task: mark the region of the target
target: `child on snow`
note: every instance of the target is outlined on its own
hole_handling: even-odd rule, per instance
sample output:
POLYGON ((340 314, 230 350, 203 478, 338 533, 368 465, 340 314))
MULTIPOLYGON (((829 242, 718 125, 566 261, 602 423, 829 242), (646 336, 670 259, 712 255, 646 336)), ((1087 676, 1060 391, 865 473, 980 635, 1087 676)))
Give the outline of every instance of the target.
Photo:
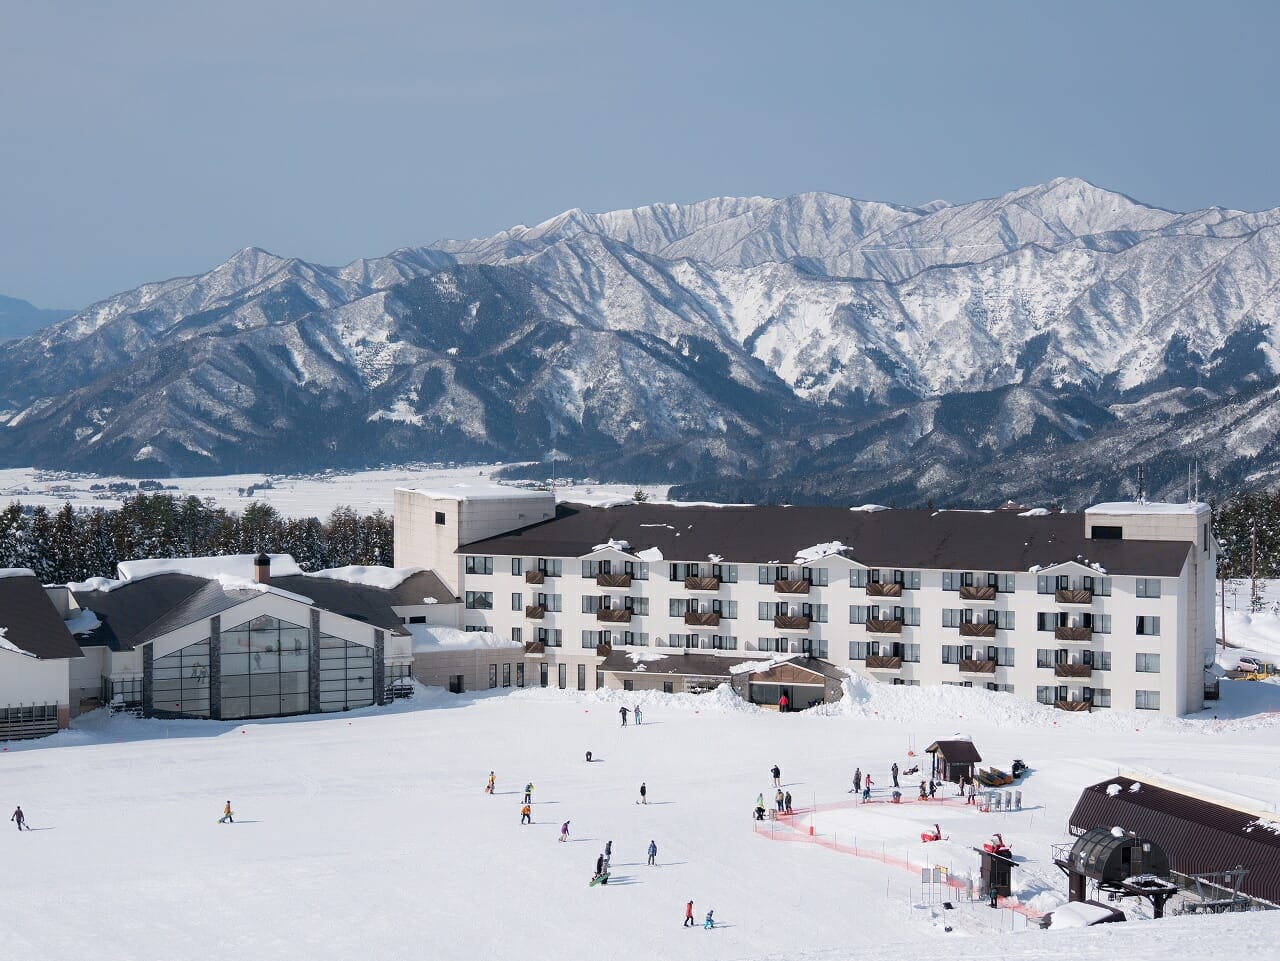
POLYGON ((569 835, 569 825, 570 823, 567 819, 562 825, 560 832, 559 839, 560 842, 567 842, 569 835))
POLYGON ((713 910, 709 910, 706 915, 704 925, 704 929, 711 929, 714 927, 713 914, 713 910))
POLYGON ((15 822, 19 831, 23 830, 25 823, 25 816, 19 804, 10 819, 15 822))

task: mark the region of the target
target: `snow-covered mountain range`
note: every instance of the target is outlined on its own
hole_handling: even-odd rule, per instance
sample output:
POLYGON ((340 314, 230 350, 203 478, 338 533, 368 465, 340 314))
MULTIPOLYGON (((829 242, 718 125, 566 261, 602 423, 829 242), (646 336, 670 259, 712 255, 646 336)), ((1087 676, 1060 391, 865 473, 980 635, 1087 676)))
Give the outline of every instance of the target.
POLYGON ((0 362, 0 462, 145 474, 307 469, 420 459, 538 459, 555 447, 573 463, 560 469, 602 477, 694 483, 699 494, 839 500, 872 494, 904 503, 933 499, 985 503, 1007 496, 1084 498, 1122 490, 1137 463, 1147 463, 1154 490, 1182 488, 1187 460, 1200 457, 1204 481, 1221 485, 1272 473, 1280 463, 1274 396, 1280 364, 1275 286, 1280 279, 1280 209, 1253 213, 1214 208, 1182 214, 1151 207, 1080 180, 1061 179, 980 202, 907 207, 814 193, 780 199, 730 198, 596 214, 576 210, 479 240, 442 242, 332 269, 247 248, 205 275, 149 284, 99 303, 10 347, 0 362))

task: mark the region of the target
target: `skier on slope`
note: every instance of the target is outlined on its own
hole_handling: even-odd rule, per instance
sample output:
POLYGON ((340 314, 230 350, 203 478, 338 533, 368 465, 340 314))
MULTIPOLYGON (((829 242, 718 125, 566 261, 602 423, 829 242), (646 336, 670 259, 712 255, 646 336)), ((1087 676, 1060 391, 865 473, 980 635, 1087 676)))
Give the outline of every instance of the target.
POLYGON ((218 823, 234 823, 232 810, 230 801, 228 800, 225 805, 222 815, 218 823))
POLYGON ((687 902, 684 922, 682 927, 694 927, 695 925, 693 913, 693 906, 694 902, 691 900, 687 902))
POLYGON ((25 816, 19 804, 10 819, 15 822, 19 831, 23 830, 25 823, 25 816))
POLYGON ((642 722, 642 714, 640 705, 638 703, 633 710, 633 720, 636 725, 640 725, 642 722))
POLYGON ((530 782, 526 784, 524 792, 524 803, 527 804, 531 803, 531 796, 534 788, 533 784, 530 782))
POLYGON ((647 790, 646 783, 642 781, 639 791, 640 799, 640 803, 647 805, 647 790))
POLYGON ((789 815, 793 814, 792 800, 792 796, 790 792, 786 792, 784 799, 784 807, 785 813, 789 815))
POLYGON ((570 823, 567 819, 562 825, 560 832, 559 839, 560 842, 567 842, 569 835, 569 827, 570 823))
POLYGON ((621 719, 621 726, 624 727, 627 725, 627 721, 628 709, 624 706, 619 708, 619 712, 621 719))
POLYGON ((496 779, 495 772, 491 771, 488 777, 484 793, 493 794, 495 789, 496 779))
POLYGON ((648 866, 656 866, 657 847, 655 841, 651 840, 647 850, 648 858, 648 866))
POLYGON ((862 775, 860 767, 855 769, 855 773, 853 779, 853 794, 861 793, 862 785, 861 786, 862 775))
POLYGON ((705 917, 704 925, 704 929, 710 930, 714 928, 714 922, 713 917, 714 911, 709 909, 705 917))
POLYGON ((612 840, 607 840, 604 851, 604 856, 606 860, 611 859, 612 845, 612 840))
POLYGON ((771 773, 775 787, 780 787, 780 768, 775 764, 771 769, 771 773))

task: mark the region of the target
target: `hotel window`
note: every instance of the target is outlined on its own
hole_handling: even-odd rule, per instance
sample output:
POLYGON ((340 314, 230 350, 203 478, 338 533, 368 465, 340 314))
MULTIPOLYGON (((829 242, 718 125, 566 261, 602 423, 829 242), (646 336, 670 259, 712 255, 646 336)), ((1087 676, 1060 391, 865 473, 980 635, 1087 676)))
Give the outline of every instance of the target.
POLYGON ((502 666, 502 687, 507 688, 511 687, 512 683, 511 664, 505 662, 502 666))
POLYGON ((864 587, 868 581, 868 570, 860 568, 852 568, 849 573, 849 583, 851 587, 860 588, 864 587))
MULTIPOLYGON (((1010 610, 995 610, 987 613, 994 616, 994 622, 997 628, 1001 630, 1015 630, 1015 612, 1010 610)), ((990 623, 992 619, 989 615, 988 622, 990 623)))
POLYGON ((538 563, 538 571, 547 577, 557 577, 561 576, 562 568, 562 560, 555 558, 539 558, 538 563))
POLYGON ((711 648, 719 650, 736 650, 738 645, 736 636, 720 635, 713 635, 711 638, 711 648))
POLYGON ((624 564, 624 573, 629 574, 636 580, 647 580, 649 577, 649 564, 642 562, 625 561, 624 564))
POLYGON ((563 663, 558 665, 558 687, 562 690, 567 689, 568 685, 568 676, 567 671, 568 665, 563 663))
POLYGON ((1157 616, 1138 616, 1136 619, 1136 634, 1140 636, 1158 636, 1160 633, 1160 618, 1157 616))
POLYGON ((585 664, 579 664, 577 668, 577 689, 580 691, 586 691, 586 671, 587 669, 585 664))
POLYGON ((514 611, 523 611, 523 594, 518 592, 513 592, 511 596, 511 609, 514 611))
POLYGON ((1101 671, 1111 671, 1111 652, 1103 651, 1099 652, 1092 652, 1092 665, 1094 670, 1101 671))
POLYGON ((713 577, 718 577, 723 583, 737 583, 738 579, 738 574, 737 565, 724 564, 714 563, 711 568, 711 573, 713 577))
POLYGON ((606 574, 611 573, 611 563, 609 559, 603 560, 583 560, 581 563, 581 575, 585 578, 594 578, 601 574, 606 574))
POLYGON ((522 689, 525 685, 525 664, 519 661, 516 665, 516 686, 522 689))
POLYGON ((516 643, 523 643, 522 638, 522 627, 512 627, 510 631, 511 640, 516 643))
POLYGON ((493 606, 493 596, 492 592, 484 592, 468 591, 465 595, 465 608, 471 610, 491 610, 493 606))
POLYGON ((514 576, 518 576, 523 573, 522 566, 522 558, 518 557, 511 557, 511 574, 514 576))
POLYGON ((1136 596, 1140 598, 1159 598, 1161 595, 1161 583, 1159 578, 1138 578, 1136 581, 1136 596))
POLYGON ((489 681, 488 685, 491 689, 497 687, 497 664, 489 664, 488 669, 489 681))
POLYGON ((1093 707, 1102 708, 1109 708, 1112 706, 1111 699, 1111 689, 1106 689, 1094 688, 1092 694, 1091 702, 1093 707))
POLYGON ((1160 691, 1139 690, 1135 692, 1135 708, 1139 710, 1160 710, 1160 691))
POLYGON ((1037 701, 1042 704, 1051 705, 1055 702, 1056 689, 1052 686, 1037 686, 1036 690, 1037 696, 1037 701))
POLYGON ((437 511, 435 514, 435 525, 446 525, 446 516, 444 512, 437 511))
POLYGON ((904 590, 916 590, 920 588, 920 572, 917 570, 893 570, 893 583, 901 585, 904 590))
POLYGON ((1054 594, 1057 588, 1057 579, 1051 576, 1041 575, 1037 575, 1037 593, 1043 595, 1054 594))
POLYGON ((941 645, 942 664, 959 664, 961 660, 965 659, 965 646, 957 645, 941 645))
POLYGON ((1013 593, 1016 589, 1016 575, 1006 573, 996 574, 996 587, 998 593, 1013 593))
POLYGON ((1135 657, 1135 671, 1141 673, 1160 673, 1160 655, 1157 653, 1138 653, 1135 657))
POLYGON ((466 556, 465 561, 465 572, 468 574, 493 574, 493 556, 466 556))

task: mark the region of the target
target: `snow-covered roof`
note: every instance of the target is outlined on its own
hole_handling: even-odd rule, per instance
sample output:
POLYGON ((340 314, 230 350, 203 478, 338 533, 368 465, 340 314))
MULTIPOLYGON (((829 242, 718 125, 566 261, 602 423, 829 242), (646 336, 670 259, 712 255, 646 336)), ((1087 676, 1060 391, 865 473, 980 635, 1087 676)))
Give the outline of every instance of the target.
POLYGON ((31 569, 25 568, 0 568, 0 578, 19 577, 34 577, 35 575, 31 569))
POLYGON ((609 550, 614 550, 627 553, 631 552, 631 544, 625 539, 614 539, 610 538, 606 543, 597 544, 592 547, 592 553, 609 550))
POLYGON ((661 550, 656 547, 650 547, 637 552, 636 555, 640 560, 647 562, 659 562, 665 559, 661 550))
POLYGON ((410 576, 426 569, 418 567, 394 568, 379 566, 368 566, 350 565, 342 567, 322 570, 305 575, 314 578, 325 578, 390 590, 397 587, 410 576))
POLYGON ((1113 515, 1117 516, 1146 514, 1157 515, 1193 515, 1210 512, 1209 504, 1201 502, 1189 502, 1181 504, 1148 502, 1141 502, 1108 502, 1090 506, 1086 510, 1085 514, 1113 515))
MULTIPOLYGON (((211 579, 223 576, 252 579, 256 554, 232 555, 178 558, 160 558, 123 561, 117 565, 117 574, 122 581, 135 580, 161 573, 181 573, 211 579)), ((290 554, 269 554, 271 577, 298 575, 304 573, 290 554)))
POLYGON ((396 488, 398 489, 420 494, 437 499, 447 499, 460 501, 473 500, 507 500, 511 499, 534 500, 554 500, 553 492, 528 489, 498 484, 471 484, 461 483, 447 487, 433 488, 396 488))
POLYGON ((808 563, 826 557, 840 554, 848 549, 845 544, 837 540, 818 544, 798 551, 795 556, 795 563, 800 564, 808 563))
POLYGON ((455 628, 414 624, 408 628, 412 638, 412 649, 414 653, 422 653, 446 650, 523 649, 523 643, 503 638, 491 632, 483 631, 463 631, 455 628))
POLYGON ((10 641, 6 638, 7 630, 5 627, 0 627, 0 650, 8 651, 26 656, 34 657, 34 655, 10 641))
POLYGON ((1114 910, 1109 908, 1081 901, 1067 903, 1055 909, 1052 913, 1050 928, 1074 928, 1085 927, 1096 924, 1114 916, 1114 910))

